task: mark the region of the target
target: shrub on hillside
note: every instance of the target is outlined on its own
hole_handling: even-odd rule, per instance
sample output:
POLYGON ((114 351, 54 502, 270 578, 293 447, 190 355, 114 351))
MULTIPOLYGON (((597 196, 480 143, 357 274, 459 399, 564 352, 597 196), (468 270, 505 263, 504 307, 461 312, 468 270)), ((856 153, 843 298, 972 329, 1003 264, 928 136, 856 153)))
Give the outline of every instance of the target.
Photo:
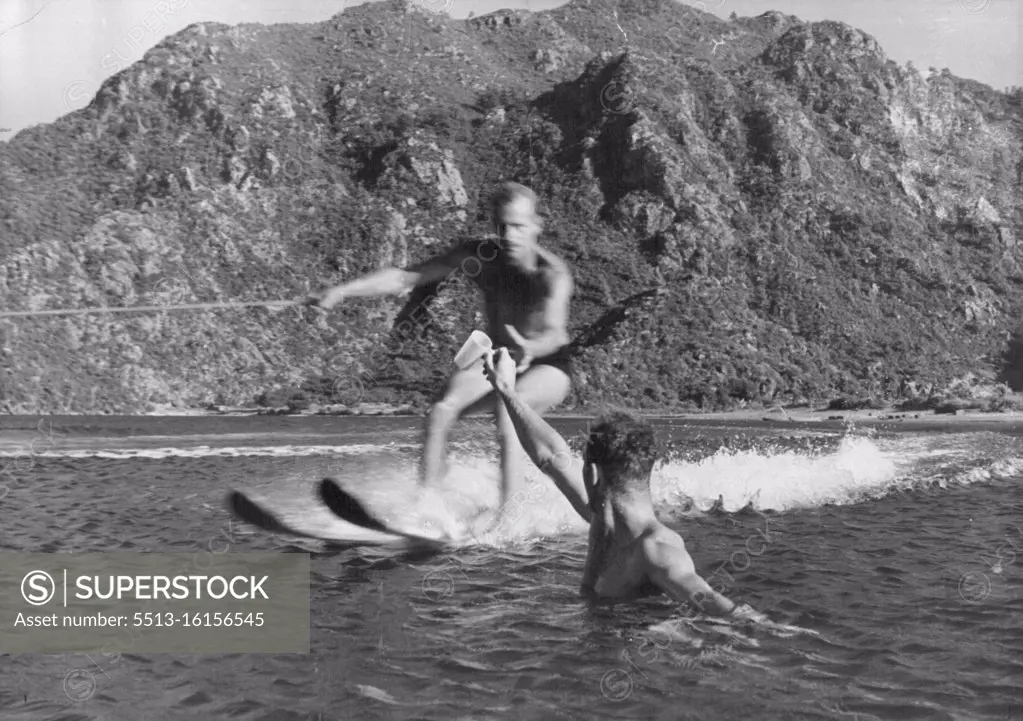
POLYGON ((1023 411, 1023 394, 1018 393, 990 399, 983 409, 988 412, 1016 412, 1023 411))
POLYGON ((971 410, 983 410, 984 404, 977 400, 970 400, 953 398, 939 403, 934 409, 934 414, 955 414, 960 411, 971 410))
POLYGON ((999 379, 1015 391, 1023 391, 1023 328, 1020 328, 1012 335, 1002 356, 1002 367, 999 379))
POLYGON ((895 405, 895 409, 903 412, 933 410, 939 406, 944 400, 937 396, 913 396, 895 405))
POLYGON ((830 401, 827 410, 846 411, 869 409, 883 409, 885 405, 875 398, 871 397, 853 397, 843 396, 830 401))
POLYGON ((293 386, 284 386, 264 391, 257 396, 254 401, 257 406, 264 407, 280 407, 289 405, 290 401, 303 393, 300 388, 293 386))

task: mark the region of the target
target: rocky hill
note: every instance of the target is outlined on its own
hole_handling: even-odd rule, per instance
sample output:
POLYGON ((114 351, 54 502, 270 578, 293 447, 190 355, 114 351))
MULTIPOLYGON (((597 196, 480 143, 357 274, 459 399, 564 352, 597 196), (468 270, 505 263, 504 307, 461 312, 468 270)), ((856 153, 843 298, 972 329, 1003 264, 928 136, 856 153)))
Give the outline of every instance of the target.
MULTIPOLYGON (((668 0, 578 0, 547 13, 503 12, 460 21, 408 2, 361 5, 316 25, 194 25, 160 43, 135 64, 106 81, 88 107, 19 134, 0 148, 0 305, 9 310, 142 306, 287 299, 385 265, 418 261, 465 236, 487 233, 486 194, 504 178, 530 184, 545 201, 546 244, 572 262, 577 280, 572 317, 581 374, 566 408, 580 410, 611 402, 638 408, 672 410, 818 401, 842 395, 892 400, 983 382, 1023 383, 1023 265, 1023 92, 1002 93, 943 71, 920 72, 891 62, 871 36, 838 22, 807 23, 775 12, 727 21, 668 0)), ((293 307, 0 318, 1 396, 9 412, 91 411, 142 412, 160 405, 387 401, 424 405, 450 372, 453 353, 481 318, 464 273, 407 298, 351 301, 328 315, 293 307)))

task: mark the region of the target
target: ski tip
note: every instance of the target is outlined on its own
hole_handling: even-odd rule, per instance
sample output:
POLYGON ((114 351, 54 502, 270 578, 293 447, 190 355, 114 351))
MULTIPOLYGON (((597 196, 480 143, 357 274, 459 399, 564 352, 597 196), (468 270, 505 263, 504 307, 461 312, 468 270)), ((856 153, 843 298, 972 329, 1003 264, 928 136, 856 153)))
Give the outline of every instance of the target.
POLYGON ((227 494, 226 503, 229 511, 238 519, 263 529, 278 531, 284 528, 279 520, 243 493, 237 490, 232 490, 227 494))
POLYGON ((352 524, 383 532, 391 532, 388 528, 376 518, 363 506, 361 502, 341 487, 335 479, 328 477, 321 480, 319 486, 319 495, 329 510, 342 519, 352 524))
POLYGON ((225 502, 228 510, 237 515, 242 515, 241 511, 251 504, 247 497, 238 490, 232 489, 226 496, 225 502))

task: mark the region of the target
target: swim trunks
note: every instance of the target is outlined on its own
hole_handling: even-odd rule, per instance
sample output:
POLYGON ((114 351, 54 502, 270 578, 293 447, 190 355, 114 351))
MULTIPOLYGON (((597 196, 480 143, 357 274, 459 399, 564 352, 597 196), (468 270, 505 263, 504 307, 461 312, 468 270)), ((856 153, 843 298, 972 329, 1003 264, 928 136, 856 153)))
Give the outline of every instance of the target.
POLYGON ((534 367, 544 365, 553 367, 559 369, 571 378, 573 378, 574 365, 571 352, 569 348, 565 346, 551 354, 540 358, 536 358, 531 361, 530 367, 534 367))

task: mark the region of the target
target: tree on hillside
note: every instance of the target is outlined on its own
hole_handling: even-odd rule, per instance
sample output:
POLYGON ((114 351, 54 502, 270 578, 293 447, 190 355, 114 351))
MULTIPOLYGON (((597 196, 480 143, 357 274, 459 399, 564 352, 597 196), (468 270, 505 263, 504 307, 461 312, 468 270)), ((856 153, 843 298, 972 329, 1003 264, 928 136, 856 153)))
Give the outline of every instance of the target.
POLYGON ((1015 391, 1023 391, 1023 326, 1021 326, 1010 339, 1002 358, 1003 364, 999 380, 1007 384, 1015 391))

